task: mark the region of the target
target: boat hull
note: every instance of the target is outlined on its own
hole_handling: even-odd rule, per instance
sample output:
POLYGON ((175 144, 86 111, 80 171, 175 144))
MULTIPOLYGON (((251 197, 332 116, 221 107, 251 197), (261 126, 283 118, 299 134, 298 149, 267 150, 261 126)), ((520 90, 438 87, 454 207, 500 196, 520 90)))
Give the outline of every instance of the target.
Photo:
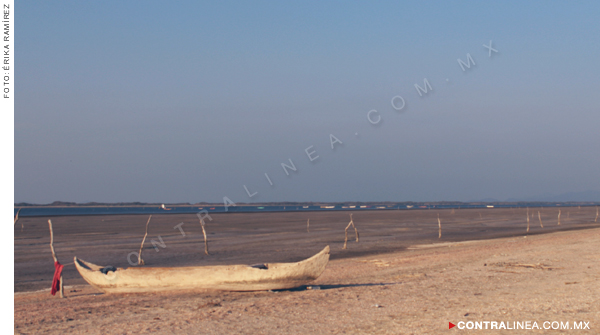
POLYGON ((77 269, 81 275, 89 284, 106 293, 126 293, 172 291, 177 290, 212 290, 235 291, 254 291, 288 289, 307 284, 319 277, 325 269, 329 259, 329 245, 321 251, 308 259, 295 263, 272 263, 266 264, 266 269, 253 267, 245 265, 229 265, 194 267, 139 267, 121 268, 104 274, 99 270, 103 267, 82 260, 75 257, 74 262, 77 269))

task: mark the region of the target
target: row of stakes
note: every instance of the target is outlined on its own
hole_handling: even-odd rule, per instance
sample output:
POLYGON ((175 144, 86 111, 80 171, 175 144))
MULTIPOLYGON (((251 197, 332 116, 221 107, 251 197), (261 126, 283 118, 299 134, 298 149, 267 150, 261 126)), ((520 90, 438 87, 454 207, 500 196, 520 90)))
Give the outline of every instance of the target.
MULTIPOLYGON (((359 233, 353 221, 352 212, 350 215, 350 221, 345 230, 345 239, 342 249, 347 249, 348 233, 348 228, 353 227, 355 231, 356 242, 359 242, 359 233)), ((140 248, 138 255, 138 265, 145 265, 142 255, 143 246, 148 233, 148 228, 152 215, 150 215, 146 224, 146 230, 140 248)), ((50 235, 50 247, 55 264, 58 264, 62 267, 58 261, 53 245, 53 229, 51 220, 48 220, 50 235)), ((210 255, 208 248, 208 244, 204 220, 200 215, 199 218, 204 238, 205 250, 205 255, 210 255)), ((64 299, 64 288, 62 275, 60 275, 59 283, 59 289, 60 297, 64 299)), ((442 238, 442 233, 441 220, 438 212, 437 214, 438 228, 438 238, 442 238)), ((529 208, 527 208, 527 232, 530 232, 530 221, 529 208)), ((544 228, 540 211, 538 211, 538 217, 541 228, 544 228)), ((14 220, 14 226, 19 219, 20 208, 16 214, 14 220)), ((598 207, 596 207, 596 216, 594 222, 598 222, 599 212, 598 207)), ((559 210, 557 220, 557 225, 560 225, 561 210, 559 210)), ((310 218, 307 221, 307 232, 310 233, 310 218)), ((21 231, 23 231, 23 225, 22 223, 21 231)), ((451 213, 454 214, 454 208, 451 213)), ((479 213, 480 217, 481 219, 481 213, 479 213)), ((534 213, 530 215, 533 217, 534 213)))

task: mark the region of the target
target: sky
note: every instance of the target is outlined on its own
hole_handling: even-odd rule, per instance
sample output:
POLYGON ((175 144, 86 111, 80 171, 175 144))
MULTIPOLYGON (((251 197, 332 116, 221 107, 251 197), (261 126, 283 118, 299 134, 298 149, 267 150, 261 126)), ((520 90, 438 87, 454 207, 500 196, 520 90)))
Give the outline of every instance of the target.
POLYGON ((600 4, 596 1, 495 1, 353 2, 331 1, 278 2, 274 1, 165 2, 150 1, 65 1, 57 2, 20 2, 15 5, 15 47, 14 202, 49 203, 55 201, 91 202, 222 202, 224 197, 236 202, 306 201, 469 201, 486 198, 505 199, 571 192, 600 191, 600 61, 600 4))

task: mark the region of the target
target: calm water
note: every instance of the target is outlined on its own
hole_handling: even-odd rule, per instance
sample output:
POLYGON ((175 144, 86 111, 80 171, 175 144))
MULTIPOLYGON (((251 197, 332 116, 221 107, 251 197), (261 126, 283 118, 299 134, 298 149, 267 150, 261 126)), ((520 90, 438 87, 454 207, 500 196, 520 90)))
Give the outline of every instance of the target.
MULTIPOLYGON (((405 204, 395 205, 365 205, 352 207, 345 205, 315 206, 283 206, 281 205, 269 206, 250 205, 230 206, 226 211, 224 206, 209 206, 205 207, 191 206, 182 206, 172 207, 166 210, 158 206, 134 206, 126 207, 108 206, 86 207, 22 207, 19 215, 20 217, 43 216, 95 215, 124 214, 166 214, 197 213, 204 210, 210 213, 221 213, 230 212, 234 213, 251 212, 283 212, 306 211, 350 211, 373 210, 400 210, 433 209, 486 208, 486 205, 476 204, 447 205, 445 204, 419 204, 417 203, 409 207, 405 204)), ((494 208, 514 208, 537 207, 560 207, 579 206, 567 203, 533 203, 503 204, 494 205, 494 208)), ((595 206, 599 204, 587 204, 582 206, 595 206)), ((19 209, 15 206, 14 213, 19 209)))

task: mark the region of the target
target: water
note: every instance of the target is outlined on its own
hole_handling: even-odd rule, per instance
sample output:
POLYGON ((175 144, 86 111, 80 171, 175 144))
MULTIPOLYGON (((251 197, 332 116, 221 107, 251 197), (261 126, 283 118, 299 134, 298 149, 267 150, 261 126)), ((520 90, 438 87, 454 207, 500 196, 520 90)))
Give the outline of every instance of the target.
MULTIPOLYGON (((319 211, 352 211, 375 210, 400 210, 433 209, 449 209, 486 208, 487 204, 472 204, 466 203, 454 204, 413 203, 409 204, 368 205, 357 205, 353 208, 349 205, 338 204, 325 206, 281 205, 242 205, 226 207, 222 206, 173 206, 166 210, 159 206, 78 206, 56 207, 52 206, 26 207, 21 208, 19 217, 52 216, 91 215, 136 214, 186 214, 196 213, 205 210, 209 213, 241 213, 274 212, 319 211)), ((549 203, 531 202, 529 203, 505 204, 493 204, 494 208, 515 208, 538 207, 568 207, 579 206, 579 204, 567 203, 549 203)), ((581 207, 594 206, 599 204, 585 204, 581 207)), ((15 207, 14 215, 19 208, 15 207)))

